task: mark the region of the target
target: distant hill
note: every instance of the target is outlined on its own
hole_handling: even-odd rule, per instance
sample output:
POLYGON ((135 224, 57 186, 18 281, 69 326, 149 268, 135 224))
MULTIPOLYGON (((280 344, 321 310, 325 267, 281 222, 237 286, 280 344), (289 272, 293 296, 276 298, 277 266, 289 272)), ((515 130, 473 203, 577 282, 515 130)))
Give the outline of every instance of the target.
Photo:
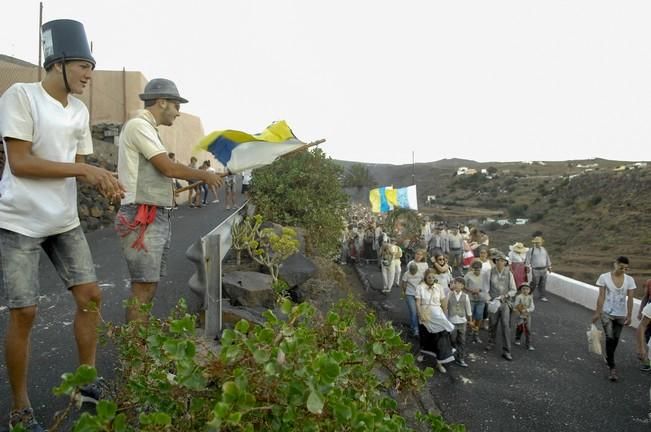
MULTIPOLYGON (((609 270, 615 257, 626 254, 632 260, 631 271, 639 286, 651 275, 651 168, 615 170, 634 163, 599 159, 553 162, 498 162, 482 163, 459 159, 445 159, 440 161, 410 165, 364 164, 380 186, 389 185, 400 187, 411 184, 413 171, 418 189, 420 211, 436 220, 464 223, 471 219, 496 218, 528 218, 529 224, 501 227, 495 223, 482 225, 491 235, 491 245, 508 253, 508 245, 518 241, 528 244, 534 230, 543 231, 547 247, 553 259, 555 271, 594 284, 598 275, 609 270), (461 166, 478 169, 493 167, 498 170, 491 180, 482 175, 468 176, 456 176, 456 170, 461 166), (430 207, 425 206, 426 195, 436 195, 436 204, 430 207)), ((368 204, 368 190, 353 189, 348 191, 354 201, 368 204)), ((342 167, 349 168, 353 162, 337 161, 342 167)))

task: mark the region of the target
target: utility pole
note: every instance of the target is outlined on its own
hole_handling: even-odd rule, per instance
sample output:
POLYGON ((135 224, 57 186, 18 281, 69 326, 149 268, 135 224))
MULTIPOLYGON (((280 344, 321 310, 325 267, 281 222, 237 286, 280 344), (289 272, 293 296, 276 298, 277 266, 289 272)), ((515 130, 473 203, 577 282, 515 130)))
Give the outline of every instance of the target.
POLYGON ((415 153, 416 152, 412 151, 412 185, 415 185, 415 153))
POLYGON ((39 11, 39 23, 38 32, 39 36, 38 57, 38 80, 40 83, 42 76, 42 32, 43 10, 43 2, 40 2, 39 11))

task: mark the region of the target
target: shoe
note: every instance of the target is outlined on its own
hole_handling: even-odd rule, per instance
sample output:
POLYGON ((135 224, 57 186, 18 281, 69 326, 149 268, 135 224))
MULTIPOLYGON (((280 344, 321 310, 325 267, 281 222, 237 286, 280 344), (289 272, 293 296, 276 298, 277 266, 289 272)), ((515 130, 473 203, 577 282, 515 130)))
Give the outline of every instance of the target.
POLYGON ((230 210, 232 208, 230 206, 226 206, 226 210, 230 210))
POLYGON ((482 342, 482 341, 476 334, 473 338, 473 342, 479 344, 483 343, 482 342))
POLYGON ((462 360, 457 360, 459 361, 455 361, 455 365, 456 364, 459 366, 466 368, 469 366, 466 362, 462 360))
POLYGON ((11 411, 10 415, 9 430, 12 430, 15 426, 22 425, 23 429, 29 432, 45 432, 45 430, 35 419, 33 410, 30 406, 29 408, 25 408, 11 411))
POLYGON ((96 405, 99 401, 103 399, 106 389, 106 385, 102 378, 98 378, 95 382, 80 387, 78 399, 81 403, 90 403, 96 405))
POLYGON ((216 199, 211 202, 213 203, 219 203, 219 199, 216 199))
POLYGON ((618 377, 615 369, 613 368, 614 369, 610 369, 609 375, 608 379, 612 382, 614 382, 618 381, 618 377))
POLYGON ((439 372, 444 374, 445 373, 447 372, 446 368, 440 363, 437 362, 436 367, 436 368, 439 372))
POLYGON ((521 341, 518 339, 517 338, 514 342, 515 345, 519 346, 521 345, 521 341))
POLYGON ((416 361, 420 363, 421 361, 422 363, 424 359, 424 355, 420 353, 416 355, 416 361))
POLYGON ((195 205, 194 204, 190 204, 189 207, 191 208, 195 208, 195 205))
POLYGON ((549 300, 545 297, 541 297, 540 300, 542 302, 548 302, 549 300))
POLYGON ((494 344, 490 343, 489 343, 484 347, 485 351, 490 351, 494 348, 494 344))
POLYGON ((648 362, 640 366, 640 370, 644 372, 648 372, 651 371, 651 364, 649 364, 648 362))
POLYGON ((506 352, 505 351, 502 355, 503 358, 508 361, 512 361, 513 359, 510 353, 506 352))
POLYGON ((529 346, 526 348, 530 351, 535 351, 535 348, 533 346, 529 346))

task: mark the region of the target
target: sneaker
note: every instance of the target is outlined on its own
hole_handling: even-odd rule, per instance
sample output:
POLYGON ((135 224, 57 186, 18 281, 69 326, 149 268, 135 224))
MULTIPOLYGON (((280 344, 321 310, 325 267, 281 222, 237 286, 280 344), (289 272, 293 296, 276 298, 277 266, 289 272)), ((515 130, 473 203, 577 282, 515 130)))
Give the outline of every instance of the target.
POLYGON ((436 365, 436 369, 441 373, 445 374, 447 371, 445 367, 440 363, 437 362, 436 365))
POLYGON ((506 352, 505 351, 502 355, 503 358, 508 361, 512 361, 513 359, 510 353, 506 352))
POLYGON ((609 375, 608 379, 612 382, 614 382, 618 381, 618 377, 615 369, 613 368, 614 369, 610 369, 609 375))
POLYGON ((519 346, 521 345, 521 341, 518 339, 517 338, 514 342, 515 345, 519 346))
POLYGON ((219 203, 219 199, 216 199, 211 202, 213 203, 219 203))
POLYGON ((494 348, 494 344, 490 343, 489 343, 484 347, 485 351, 490 351, 494 348))
POLYGON ((651 371, 651 364, 647 363, 643 364, 640 366, 640 370, 644 372, 648 372, 651 371))
POLYGON ((35 420, 33 409, 30 407, 11 411, 10 415, 9 430, 11 430, 16 426, 21 425, 26 431, 31 432, 43 432, 46 430, 35 420))
POLYGON ((483 343, 484 342, 480 339, 478 335, 474 335, 473 338, 473 342, 479 344, 483 343))
POLYGON ((529 346, 526 348, 530 351, 535 351, 535 348, 533 346, 529 346))
POLYGON ((545 297, 541 297, 540 300, 542 302, 548 302, 549 300, 545 297))
POLYGON ((102 378, 98 378, 95 382, 82 386, 79 390, 78 401, 81 403, 86 403, 97 404, 103 397, 105 393, 106 389, 106 385, 102 378))
POLYGON ((458 360, 454 362, 459 366, 466 368, 469 366, 464 360, 458 360))
POLYGON ((419 362, 419 363, 424 361, 424 355, 420 353, 416 355, 416 361, 419 362))

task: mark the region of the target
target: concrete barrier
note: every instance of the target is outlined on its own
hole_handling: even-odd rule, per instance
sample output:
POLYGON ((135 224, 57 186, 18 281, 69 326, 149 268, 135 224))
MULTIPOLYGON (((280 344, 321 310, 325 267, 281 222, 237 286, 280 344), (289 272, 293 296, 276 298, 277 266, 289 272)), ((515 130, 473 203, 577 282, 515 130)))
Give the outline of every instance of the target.
MULTIPOLYGON (((593 311, 595 310, 599 291, 598 287, 555 273, 550 273, 547 279, 546 290, 551 293, 564 298, 569 301, 583 306, 593 311)), ((631 326, 637 328, 639 324, 637 316, 641 300, 635 299, 633 308, 632 321, 631 326)))

